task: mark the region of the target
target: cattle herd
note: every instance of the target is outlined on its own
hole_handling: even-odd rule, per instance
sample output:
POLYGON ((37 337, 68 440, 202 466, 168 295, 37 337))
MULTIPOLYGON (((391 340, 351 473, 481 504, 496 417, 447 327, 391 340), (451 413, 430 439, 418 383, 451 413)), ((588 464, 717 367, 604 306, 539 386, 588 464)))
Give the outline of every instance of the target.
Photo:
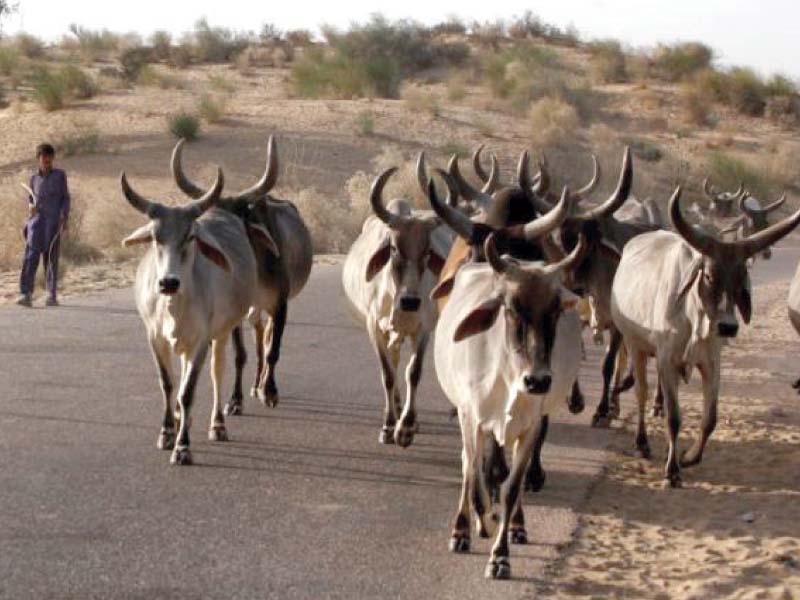
MULTIPOLYGON (((584 409, 578 374, 583 352, 582 329, 590 325, 596 341, 609 339, 602 366, 603 388, 591 424, 604 427, 619 414, 619 393, 634 387, 639 412, 635 446, 642 458, 651 456, 646 431, 647 361, 654 357, 658 382, 653 414, 664 416, 669 444, 664 476, 667 487, 681 486, 681 469, 698 464, 717 419, 721 348, 738 332, 738 315, 748 324, 752 311, 749 265, 800 223, 800 211, 770 226, 767 218, 786 198, 764 207, 743 188, 725 193, 704 182, 710 208, 691 207, 695 223, 687 221, 680 204, 681 187, 671 193, 666 221, 655 202, 632 198, 633 162, 629 148, 624 151, 618 182, 609 197, 596 205, 588 204, 602 174, 596 157, 591 181, 576 191, 553 192, 548 165, 541 159, 533 176, 528 152, 522 152, 514 181, 502 185, 495 155, 487 174, 478 148, 472 159, 479 187, 462 176, 456 156, 431 179, 423 153, 417 161, 417 179, 431 210, 416 209, 407 199, 384 200, 384 188, 397 169, 387 169, 374 180, 369 197, 372 211, 343 263, 342 279, 347 305, 368 336, 378 359, 385 400, 379 442, 409 447, 419 427, 415 399, 429 340, 434 336, 434 360, 438 379, 458 418, 462 437, 463 480, 449 545, 451 552, 469 551, 472 511, 480 537, 496 536, 485 575, 496 580, 510 577, 509 543, 527 543, 521 499, 523 489, 538 491, 546 480, 540 457, 551 411, 564 400, 573 413, 584 409), (702 377, 703 411, 699 439, 681 454, 676 441, 681 423, 678 395, 679 380, 687 382, 696 367, 702 377), (410 351, 403 398, 398 377, 401 352, 407 340, 410 351)), ((294 204, 269 195, 279 176, 276 143, 270 137, 265 172, 255 186, 226 198, 222 170, 208 191, 191 182, 182 169, 182 141, 174 149, 170 168, 177 185, 192 201, 174 208, 140 196, 121 175, 123 197, 149 221, 126 238, 124 245, 148 244, 136 276, 135 298, 158 370, 164 405, 158 448, 172 451, 172 464, 191 465, 189 433, 195 385, 210 348, 214 404, 208 437, 215 442, 227 440, 225 417, 243 412, 242 373, 246 358, 241 327, 246 318, 254 327, 258 364, 252 395, 271 407, 279 403, 275 372, 290 301, 306 285, 312 265, 312 238, 294 204), (220 386, 228 338, 234 342, 236 374, 233 394, 223 407, 220 386), (181 380, 174 379, 172 354, 180 357, 181 380), (173 384, 179 385, 173 410, 173 384)), ((800 268, 788 298, 790 319, 800 333, 800 268)))

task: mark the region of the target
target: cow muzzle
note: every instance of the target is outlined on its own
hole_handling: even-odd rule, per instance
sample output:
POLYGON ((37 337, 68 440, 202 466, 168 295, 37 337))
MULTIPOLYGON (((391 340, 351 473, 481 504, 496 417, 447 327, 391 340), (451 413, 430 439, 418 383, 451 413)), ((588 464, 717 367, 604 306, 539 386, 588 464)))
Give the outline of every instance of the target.
POLYGON ((166 277, 159 280, 158 283, 159 292, 164 295, 173 295, 177 293, 180 287, 180 280, 176 278, 172 277, 166 277))
POLYGON ((540 395, 548 393, 551 387, 552 381, 552 376, 548 373, 541 374, 528 374, 523 377, 523 384, 527 393, 532 394, 540 395))
POLYGON ((421 305, 421 300, 419 297, 411 296, 403 296, 400 300, 400 307, 402 311, 407 312, 417 312, 421 305))

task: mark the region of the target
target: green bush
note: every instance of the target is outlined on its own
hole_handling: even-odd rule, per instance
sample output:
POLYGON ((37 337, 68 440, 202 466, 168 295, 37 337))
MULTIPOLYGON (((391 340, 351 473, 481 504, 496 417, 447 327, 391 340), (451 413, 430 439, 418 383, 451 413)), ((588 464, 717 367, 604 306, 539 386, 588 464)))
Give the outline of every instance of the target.
POLYGON ((223 76, 219 75, 211 75, 208 80, 209 87, 217 91, 227 93, 233 93, 236 89, 235 84, 228 79, 223 76))
POLYGON ((18 51, 14 48, 7 46, 0 46, 0 74, 7 77, 11 76, 16 73, 20 65, 20 56, 18 51))
POLYGON ((687 42, 670 45, 660 45, 656 50, 653 57, 654 68, 656 73, 661 79, 672 82, 683 80, 704 69, 710 68, 713 58, 713 52, 711 48, 699 42, 687 42))
POLYGON ((198 113, 207 123, 217 123, 224 117, 225 111, 225 104, 223 99, 216 98, 209 94, 203 94, 198 103, 198 113))
POLYGON ((193 42, 193 50, 196 57, 200 62, 229 62, 235 59, 237 55, 247 47, 249 41, 245 35, 234 32, 230 29, 210 26, 204 17, 197 22, 191 35, 193 42))
POLYGON ((43 57, 45 50, 45 45, 41 40, 32 35, 22 32, 16 35, 14 39, 14 46, 24 56, 31 59, 37 59, 43 57))
POLYGON ((768 197, 772 191, 770 183, 760 172, 738 159, 722 152, 715 152, 710 155, 708 169, 709 175, 716 185, 723 189, 738 189, 740 182, 754 195, 761 198, 768 197))
POLYGON ((153 60, 152 52, 149 48, 139 47, 134 47, 122 51, 119 56, 119 61, 123 77, 129 83, 135 82, 139 76, 143 68, 153 60))
POLYGON ((628 77, 626 65, 626 56, 622 49, 621 45, 618 41, 609 39, 596 41, 589 44, 589 49, 592 55, 592 70, 595 80, 602 83, 619 83, 627 81, 628 77))
POLYGON ((88 129, 80 132, 68 135, 61 139, 56 145, 65 157, 89 154, 95 154, 99 151, 100 145, 98 132, 92 129, 88 129))
POLYGON ((374 134, 375 123, 373 114, 368 111, 364 111, 359 113, 356 120, 359 134, 363 136, 370 136, 374 134))
POLYGON ((119 43, 119 36, 105 29, 96 31, 85 28, 75 24, 71 24, 68 29, 74 35, 77 40, 79 49, 86 59, 91 60, 95 60, 116 50, 119 43))
POLYGON ((765 93, 769 96, 791 96, 798 93, 798 89, 796 84, 785 76, 778 74, 774 74, 766 83, 765 93))
POLYGON ((183 111, 168 116, 168 130, 177 138, 182 138, 190 141, 194 139, 198 136, 200 129, 200 120, 194 114, 184 111, 183 111))
POLYGON ((153 56, 155 60, 163 61, 169 59, 172 48, 172 39, 171 34, 167 31, 161 30, 157 30, 150 36, 150 44, 152 48, 153 56))
POLYGON ((63 78, 43 67, 39 67, 34 70, 32 77, 33 98, 43 109, 49 112, 57 110, 63 107, 65 102, 66 94, 65 84, 63 78))
POLYGON ((766 88, 760 77, 751 69, 738 67, 731 70, 727 79, 727 102, 739 112, 751 116, 760 116, 764 115, 766 88))
POLYGON ((171 48, 168 61, 170 65, 176 68, 183 69, 187 68, 192 63, 192 48, 187 44, 180 44, 171 48))
POLYGON ((70 97, 76 99, 88 99, 94 97, 98 92, 98 87, 94 80, 85 72, 80 68, 74 65, 66 65, 59 71, 58 75, 62 80, 65 92, 70 97))

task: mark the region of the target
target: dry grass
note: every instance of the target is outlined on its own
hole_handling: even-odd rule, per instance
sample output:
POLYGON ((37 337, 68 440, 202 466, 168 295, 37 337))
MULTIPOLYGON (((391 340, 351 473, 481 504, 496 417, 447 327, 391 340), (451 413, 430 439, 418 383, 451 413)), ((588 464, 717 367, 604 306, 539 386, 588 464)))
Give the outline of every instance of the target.
POLYGON ((575 108, 566 102, 557 98, 545 97, 531 104, 529 111, 528 118, 532 138, 534 145, 540 148, 546 148, 557 144, 561 141, 573 136, 580 125, 580 118, 575 108))
POLYGON ((422 87, 412 84, 404 85, 401 91, 401 97, 406 107, 411 111, 417 113, 424 112, 435 118, 441 116, 442 108, 439 96, 433 92, 424 90, 422 87))

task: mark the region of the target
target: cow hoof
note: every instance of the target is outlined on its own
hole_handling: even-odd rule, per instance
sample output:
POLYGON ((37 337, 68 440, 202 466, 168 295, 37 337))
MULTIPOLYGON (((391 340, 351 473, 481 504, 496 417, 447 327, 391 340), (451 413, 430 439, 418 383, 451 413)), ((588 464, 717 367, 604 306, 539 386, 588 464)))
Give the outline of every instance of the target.
POLYGON ((654 406, 652 410, 652 416, 655 417, 662 417, 664 413, 663 408, 662 406, 654 406))
POLYGON ((595 428, 610 428, 613 418, 608 414, 603 415, 597 413, 593 416, 591 426, 595 428))
POLYGON ((383 445, 393 445, 395 440, 394 439, 394 432, 393 428, 385 426, 383 426, 379 435, 379 443, 383 445))
POLYGON ((528 540, 526 531, 523 526, 516 528, 511 528, 509 537, 512 544, 521 545, 527 544, 528 540))
POLYGON ((682 479, 680 474, 676 474, 669 476, 665 477, 663 484, 664 489, 677 489, 682 488, 682 479))
POLYGON ((679 459, 679 465, 683 468, 689 468, 698 465, 701 461, 701 455, 690 450, 685 450, 681 455, 679 459))
POLYGON ((620 414, 620 405, 618 397, 616 400, 611 403, 609 411, 609 415, 611 419, 619 418, 620 414))
POLYGON ((507 557, 498 557, 489 561, 486 568, 485 575, 486 579, 503 580, 511 579, 511 569, 509 561, 507 557))
POLYGON ((546 475, 544 470, 540 468, 531 473, 529 472, 525 479, 525 491, 532 492, 539 492, 543 487, 546 479, 546 475))
POLYGON ((157 442, 157 448, 160 450, 173 450, 175 443, 176 435, 174 430, 164 430, 163 428, 159 435, 157 442))
POLYGON ((798 378, 791 384, 794 389, 800 390, 800 378, 798 378))
POLYGON ((625 378, 621 383, 619 387, 617 388, 616 393, 620 393, 625 392, 631 389, 635 385, 635 381, 634 376, 630 375, 625 377, 625 378))
POLYGON ((223 426, 215 427, 209 430, 208 435, 209 440, 215 442, 224 442, 229 441, 229 439, 226 428, 223 426))
POLYGON ((277 391, 272 392, 270 391, 265 392, 259 389, 258 394, 258 398, 261 402, 264 405, 271 408, 277 407, 279 401, 279 397, 277 391))
POLYGON ((573 414, 579 414, 583 412, 585 408, 585 400, 583 395, 578 391, 573 392, 568 401, 568 410, 573 414))
POLYGON ((455 532, 449 540, 449 551, 453 553, 468 553, 470 550, 470 539, 468 533, 460 532, 455 532))
POLYGON ((191 451, 187 448, 175 448, 171 456, 170 462, 174 465, 184 466, 193 464, 193 461, 191 451))
POLYGON ((227 417, 233 417, 237 415, 241 415, 244 411, 242 409, 242 400, 235 401, 231 400, 224 406, 226 407, 222 409, 222 413, 227 417))
POLYGON ((409 447, 413 443, 414 435, 413 426, 409 427, 403 427, 402 425, 395 429, 394 434, 394 442, 399 446, 403 448, 409 447))
POLYGON ((251 388, 250 393, 250 397, 253 399, 259 399, 259 392, 258 388, 255 386, 251 388))

